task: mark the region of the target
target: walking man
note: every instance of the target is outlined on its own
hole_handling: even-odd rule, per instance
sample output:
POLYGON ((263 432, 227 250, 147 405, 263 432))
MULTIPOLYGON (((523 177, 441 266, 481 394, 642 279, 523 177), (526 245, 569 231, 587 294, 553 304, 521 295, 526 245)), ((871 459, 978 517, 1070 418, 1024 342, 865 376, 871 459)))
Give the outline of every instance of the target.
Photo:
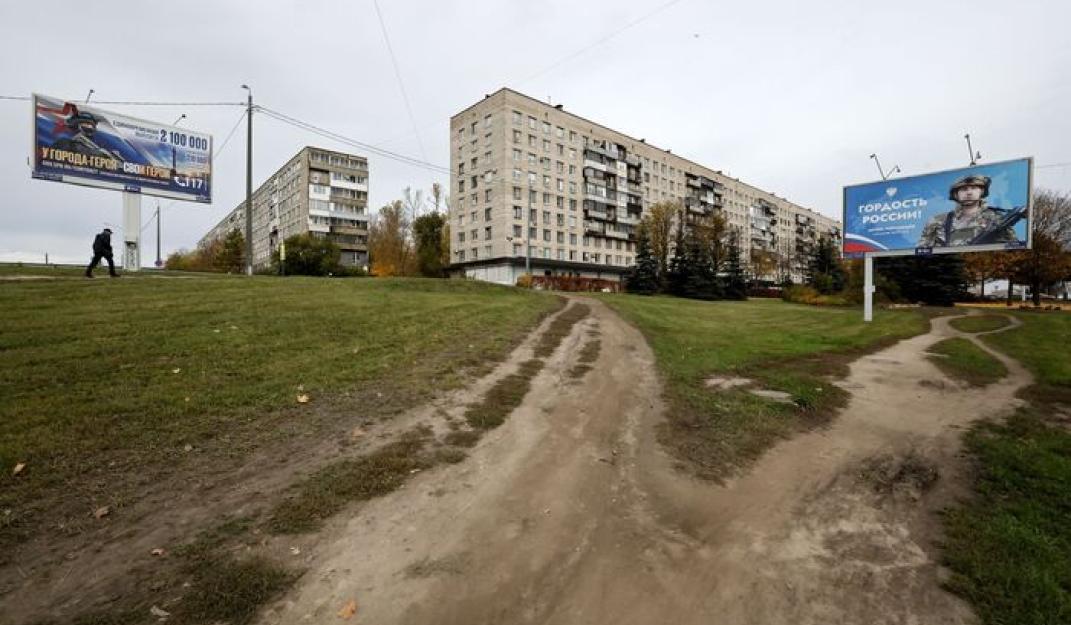
POLYGON ((93 278, 93 270, 100 262, 102 258, 106 260, 109 266, 109 273, 111 277, 115 278, 119 277, 115 270, 111 240, 111 235, 112 231, 108 228, 104 228, 102 232, 96 235, 93 244, 93 254, 92 261, 86 269, 85 276, 88 278, 93 278))

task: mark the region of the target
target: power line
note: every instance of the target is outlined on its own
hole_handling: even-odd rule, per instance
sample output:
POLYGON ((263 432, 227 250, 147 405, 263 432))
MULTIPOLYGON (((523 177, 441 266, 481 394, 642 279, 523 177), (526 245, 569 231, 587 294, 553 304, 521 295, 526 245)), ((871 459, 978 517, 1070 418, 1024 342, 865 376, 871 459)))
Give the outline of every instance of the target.
POLYGON ((335 141, 365 150, 372 153, 416 167, 425 169, 442 174, 451 174, 451 169, 427 161, 389 151, 373 145, 365 143, 284 114, 264 106, 258 106, 257 110, 277 120, 335 141))
MULTIPOLYGON (((189 102, 147 101, 127 101, 123 100, 107 101, 102 101, 99 100, 91 102, 90 106, 100 105, 127 106, 246 106, 246 104, 241 102, 209 101, 189 102)), ((30 101, 32 98, 28 96, 18 96, 0 95, 0 100, 30 101)), ((72 102, 76 102, 76 99, 71 99, 72 102)))
POLYGON ((521 85, 531 81, 549 72, 567 62, 574 59, 588 51, 605 43, 625 31, 643 22, 661 12, 680 2, 682 0, 670 0, 613 31, 589 44, 561 58, 545 68, 516 83, 521 85))
POLYGON ((393 67, 413 129, 415 137, 423 159, 427 161, 427 155, 424 148, 409 99, 401 75, 400 71, 381 12, 380 8, 378 4, 378 0, 373 0, 373 3, 392 63, 393 67))

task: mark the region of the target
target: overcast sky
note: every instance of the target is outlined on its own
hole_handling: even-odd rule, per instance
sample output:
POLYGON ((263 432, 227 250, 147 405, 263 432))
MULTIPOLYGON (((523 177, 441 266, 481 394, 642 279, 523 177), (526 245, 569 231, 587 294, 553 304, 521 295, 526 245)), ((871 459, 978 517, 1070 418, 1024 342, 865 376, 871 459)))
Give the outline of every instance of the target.
MULTIPOLYGON (((886 169, 898 164, 906 175, 967 165, 966 131, 986 161, 1035 156, 1035 186, 1071 191, 1071 1, 826 1, 822 2, 604 1, 378 0, 416 125, 410 120, 372 0, 282 2, 103 0, 7 0, 0 5, 0 95, 26 96, 33 92, 81 100, 93 88, 93 100, 241 101, 241 83, 251 84, 258 103, 370 144, 449 166, 449 116, 506 85, 729 174, 828 215, 840 217, 842 185, 878 178, 870 153, 877 152, 886 169)), ((0 260, 86 261, 94 232, 121 224, 121 195, 114 192, 34 180, 30 178, 31 104, 0 100, 0 260)), ((190 246, 244 197, 244 126, 216 160, 212 205, 163 201, 163 253, 190 246)), ((361 153, 260 115, 255 117, 254 185, 259 184, 305 144, 361 153)), ((168 124, 185 112, 184 126, 211 133, 220 144, 241 115, 239 107, 115 107, 111 109, 168 124)), ((403 187, 426 188, 444 175, 370 155, 370 208, 401 196, 403 187)), ((155 260, 155 228, 148 226, 142 258, 146 266, 155 260)), ((145 196, 142 218, 147 225, 157 200, 145 196)))

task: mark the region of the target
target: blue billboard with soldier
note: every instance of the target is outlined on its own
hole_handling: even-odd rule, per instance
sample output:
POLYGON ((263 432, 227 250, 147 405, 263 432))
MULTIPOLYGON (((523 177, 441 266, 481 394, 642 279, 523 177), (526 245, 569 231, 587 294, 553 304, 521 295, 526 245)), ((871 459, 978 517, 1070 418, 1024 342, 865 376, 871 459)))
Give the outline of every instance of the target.
POLYGON ((1025 158, 909 177, 844 187, 844 252, 846 257, 860 257, 866 255, 922 254, 1028 248, 1030 243, 1030 215, 1032 159, 1025 158))

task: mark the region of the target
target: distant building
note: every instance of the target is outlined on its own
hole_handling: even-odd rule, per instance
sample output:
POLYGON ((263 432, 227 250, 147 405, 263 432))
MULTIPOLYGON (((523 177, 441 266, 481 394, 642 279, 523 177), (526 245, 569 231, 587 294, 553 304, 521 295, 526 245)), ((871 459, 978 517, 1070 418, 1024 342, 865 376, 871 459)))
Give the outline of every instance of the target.
MULTIPOLYGON (((368 265, 368 217, 367 204, 368 182, 368 163, 365 157, 306 146, 253 192, 253 267, 261 268, 270 264, 271 255, 287 237, 307 233, 330 240, 340 247, 342 265, 362 267, 368 265)), ((225 237, 232 230, 245 231, 245 204, 244 200, 201 239, 200 245, 225 237)))
POLYGON ((451 117, 451 183, 453 199, 449 215, 451 263, 455 273, 473 278, 511 284, 524 272, 528 254, 535 274, 568 274, 617 279, 635 262, 635 228, 651 204, 674 200, 684 206, 688 220, 720 213, 739 235, 747 262, 764 256, 768 279, 790 276, 798 282, 802 277, 803 257, 823 235, 832 238, 839 248, 842 227, 838 221, 649 144, 520 93, 503 88, 451 117))

